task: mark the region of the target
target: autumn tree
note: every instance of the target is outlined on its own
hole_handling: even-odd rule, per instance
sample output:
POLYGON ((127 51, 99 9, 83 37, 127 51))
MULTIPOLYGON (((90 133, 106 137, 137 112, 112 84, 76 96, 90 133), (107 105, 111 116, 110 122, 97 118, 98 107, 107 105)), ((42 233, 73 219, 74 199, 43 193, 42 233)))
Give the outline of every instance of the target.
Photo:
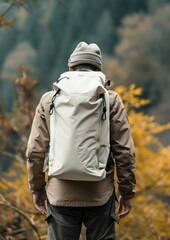
MULTIPOLYGON (((153 116, 149 116, 139 111, 134 111, 149 102, 141 98, 142 88, 136 88, 133 84, 128 88, 122 86, 114 88, 122 98, 128 113, 136 148, 137 170, 137 194, 134 200, 134 207, 132 212, 127 218, 122 219, 117 230, 118 240, 137 239, 154 240, 158 239, 163 240, 170 238, 169 229, 166 224, 170 221, 168 198, 169 200, 170 182, 169 175, 170 167, 169 163, 170 147, 164 147, 157 137, 157 133, 170 129, 170 124, 161 126, 156 123, 153 116)), ((36 92, 37 80, 32 76, 29 68, 26 65, 19 70, 19 76, 15 82, 16 93, 11 114, 1 111, 0 132, 0 136, 2 140, 1 153, 0 157, 1 161, 5 161, 9 158, 13 159, 6 174, 1 171, 0 184, 0 212, 1 216, 0 229, 0 237, 3 239, 22 239, 29 240, 31 235, 33 239, 47 239, 46 224, 42 222, 43 218, 36 210, 32 202, 31 196, 28 190, 27 174, 25 162, 25 150, 33 116, 39 96, 36 92), (10 145, 14 145, 12 149, 10 145)))
POLYGON ((142 88, 137 88, 132 84, 129 88, 123 87, 118 87, 115 89, 121 96, 125 103, 128 113, 135 145, 137 172, 136 170, 137 184, 137 193, 134 202, 134 206, 130 215, 126 218, 121 220, 118 229, 118 240, 126 240, 130 239, 135 240, 168 240, 170 237, 170 231, 168 226, 170 223, 170 209, 169 205, 170 197, 169 193, 170 191, 170 180, 169 176, 170 168, 170 146, 164 147, 156 135, 160 132, 165 131, 170 129, 170 123, 163 126, 161 126, 155 122, 154 116, 149 116, 141 112, 135 112, 133 108, 138 108, 148 102, 140 98, 142 92, 142 88))
POLYGON ((0 108, 0 137, 1 141, 0 150, 0 156, 1 164, 5 165, 8 171, 0 170, 0 213, 1 217, 0 222, 0 238, 5 240, 10 239, 30 239, 30 236, 33 236, 32 239, 40 239, 40 234, 45 235, 45 230, 42 231, 41 226, 38 230, 38 225, 41 220, 41 218, 33 206, 31 196, 28 189, 25 152, 28 137, 37 101, 38 95, 35 89, 38 82, 31 74, 29 66, 21 66, 18 75, 19 76, 15 81, 15 100, 12 105, 12 112, 8 113, 4 112, 3 107, 0 108), (5 163, 10 158, 10 165, 8 162, 8 169, 5 163))
MULTIPOLYGON (((168 225, 170 225, 170 209, 169 205, 170 199, 170 180, 169 176, 170 168, 170 146, 165 147, 158 138, 158 134, 163 131, 169 131, 170 125, 160 125, 156 122, 154 117, 145 114, 139 109, 149 102, 141 98, 143 90, 130 83, 137 80, 137 84, 143 86, 145 97, 150 90, 152 103, 168 95, 169 71, 168 65, 169 61, 169 5, 165 7, 157 10, 153 10, 151 15, 136 15, 124 19, 123 26, 120 31, 121 42, 117 47, 115 51, 115 59, 109 63, 110 67, 108 72, 114 81, 126 85, 130 85, 130 87, 113 87, 119 93, 125 104, 128 113, 136 148, 137 178, 137 193, 133 202, 134 206, 132 212, 127 218, 123 219, 117 227, 117 240, 170 240, 170 231, 168 225), (151 86, 149 90, 146 87, 151 86)), ((14 83, 15 95, 13 102, 11 102, 12 108, 11 112, 7 113, 1 103, 0 108, 0 160, 6 168, 6 173, 0 168, 0 238, 4 240, 27 240, 40 239, 47 239, 46 228, 43 218, 37 211, 33 205, 31 196, 29 192, 28 188, 25 152, 27 140, 39 95, 36 89, 38 82, 28 66, 22 66, 19 71, 18 76, 14 83), (10 159, 10 164, 6 164, 10 159)), ((20 0, 6 1, 12 5, 0 18, 0 27, 9 26, 11 29, 15 23, 14 19, 7 19, 7 13, 12 10, 15 5, 26 6, 28 1, 20 0)), ((103 14, 101 21, 95 26, 99 26, 96 32, 100 35, 100 26, 105 25, 111 22, 111 17, 107 14, 103 14)), ((51 33, 47 31, 47 35, 41 44, 42 49, 51 37, 51 33)), ((115 5, 115 0, 110 3, 115 5)), ((41 65, 45 66, 43 60, 41 65)), ((156 0, 158 5, 160 0, 156 0)))

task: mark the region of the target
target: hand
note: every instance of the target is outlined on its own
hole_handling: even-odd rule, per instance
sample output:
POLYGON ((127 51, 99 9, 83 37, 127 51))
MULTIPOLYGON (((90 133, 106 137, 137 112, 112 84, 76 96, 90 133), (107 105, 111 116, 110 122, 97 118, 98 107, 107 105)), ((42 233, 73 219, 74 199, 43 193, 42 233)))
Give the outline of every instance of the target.
POLYGON ((47 198, 46 193, 46 191, 44 190, 41 192, 34 192, 33 195, 33 201, 35 206, 42 214, 46 214, 47 212, 45 202, 47 198))
POLYGON ((118 218, 120 219, 126 216, 130 213, 132 207, 132 203, 131 199, 124 199, 121 195, 119 198, 119 203, 118 214, 118 218))

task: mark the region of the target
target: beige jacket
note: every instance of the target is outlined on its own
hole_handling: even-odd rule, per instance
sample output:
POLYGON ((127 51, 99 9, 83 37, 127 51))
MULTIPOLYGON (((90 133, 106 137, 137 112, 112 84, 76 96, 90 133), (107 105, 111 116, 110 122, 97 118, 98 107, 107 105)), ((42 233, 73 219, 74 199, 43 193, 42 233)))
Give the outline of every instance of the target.
MULTIPOLYGON (((61 206, 96 206, 105 204, 112 194, 114 190, 114 171, 110 170, 108 171, 105 179, 101 181, 93 182, 72 181, 64 180, 60 180, 55 177, 49 177, 46 184, 44 170, 46 155, 48 154, 49 146, 49 139, 50 119, 49 110, 53 94, 53 90, 43 95, 37 107, 28 143, 26 154, 27 158, 28 178, 30 189, 32 193, 36 191, 41 191, 46 188, 48 200, 51 204, 61 206)), ((112 91, 109 91, 110 103, 110 133, 111 149, 117 174, 119 191, 123 197, 129 199, 133 197, 135 193, 135 177, 134 173, 135 169, 134 151, 134 147, 126 112, 123 104, 118 94, 112 91)))

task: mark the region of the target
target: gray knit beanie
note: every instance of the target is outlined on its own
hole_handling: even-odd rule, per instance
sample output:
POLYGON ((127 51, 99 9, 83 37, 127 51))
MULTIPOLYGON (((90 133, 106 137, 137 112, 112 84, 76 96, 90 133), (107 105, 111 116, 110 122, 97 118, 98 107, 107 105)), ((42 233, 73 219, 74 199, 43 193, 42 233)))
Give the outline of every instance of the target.
POLYGON ((88 45, 86 42, 80 42, 75 49, 71 55, 69 60, 68 61, 68 65, 69 67, 73 67, 80 64, 90 64, 95 66, 99 69, 101 70, 102 68, 102 57, 100 48, 95 44, 93 43, 88 45))

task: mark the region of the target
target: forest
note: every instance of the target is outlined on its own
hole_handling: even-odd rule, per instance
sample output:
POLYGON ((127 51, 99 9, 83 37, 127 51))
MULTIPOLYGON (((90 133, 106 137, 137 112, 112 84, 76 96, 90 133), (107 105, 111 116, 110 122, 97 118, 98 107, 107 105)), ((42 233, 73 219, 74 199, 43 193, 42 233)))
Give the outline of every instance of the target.
MULTIPOLYGON (((86 0, 82 1, 76 0, 0 0, 0 7, 0 240, 26 240, 47 239, 46 225, 43 216, 35 209, 28 187, 25 152, 28 138, 36 106, 42 94, 52 89, 52 83, 56 81, 61 73, 67 70, 68 58, 79 41, 96 42, 102 50, 104 67, 103 71, 111 82, 111 89, 119 93, 125 105, 128 115, 135 145, 137 172, 136 170, 137 184, 137 192, 133 202, 133 210, 127 218, 121 220, 116 227, 117 240, 170 240, 170 234, 170 144, 169 132, 170 128, 170 97, 169 93, 170 89, 170 0, 86 0)), ((83 227, 81 237, 85 239, 83 227)))

